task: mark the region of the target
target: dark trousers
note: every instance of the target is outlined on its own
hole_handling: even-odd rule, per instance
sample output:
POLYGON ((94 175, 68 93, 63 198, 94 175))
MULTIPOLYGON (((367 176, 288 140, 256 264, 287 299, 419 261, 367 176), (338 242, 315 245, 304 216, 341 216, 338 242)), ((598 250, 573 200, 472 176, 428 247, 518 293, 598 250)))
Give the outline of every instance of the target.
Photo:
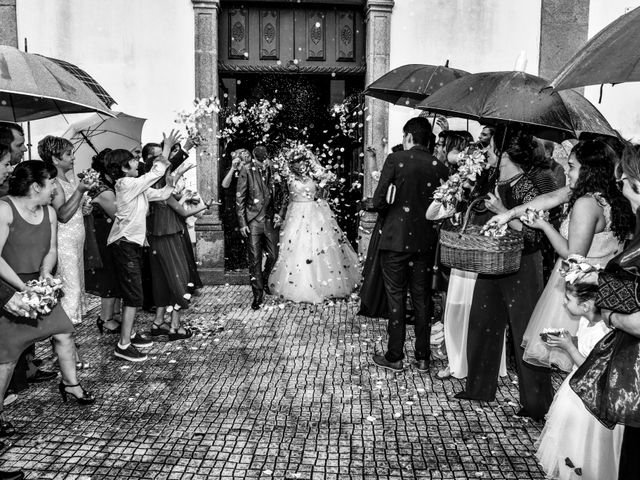
POLYGON ((640 428, 625 426, 621 451, 618 480, 640 479, 640 428))
POLYGON ((428 315, 430 298, 430 270, 433 264, 434 253, 405 253, 380 250, 380 259, 383 279, 388 303, 388 346, 385 356, 388 361, 395 362, 404 359, 404 346, 406 335, 405 314, 407 291, 410 290, 415 316, 415 359, 420 360, 429 360, 430 354, 430 332, 431 328, 428 315))
POLYGON ((523 408, 534 418, 543 418, 550 406, 553 399, 550 369, 534 367, 524 362, 522 358, 524 351, 521 345, 524 333, 542 290, 542 261, 540 252, 523 255, 520 270, 514 274, 502 276, 480 276, 476 282, 470 316, 467 345, 468 373, 466 384, 466 392, 469 398, 478 400, 491 401, 495 399, 505 327, 510 326, 519 385, 520 401, 523 408))
POLYGON ((250 233, 248 253, 249 272, 251 277, 251 284, 254 297, 257 299, 262 297, 265 283, 268 281, 269 276, 277 258, 278 248, 278 236, 277 231, 273 226, 272 221, 265 219, 263 222, 253 221, 249 223, 250 233), (266 253, 266 261, 263 271, 262 267, 263 252, 266 253))

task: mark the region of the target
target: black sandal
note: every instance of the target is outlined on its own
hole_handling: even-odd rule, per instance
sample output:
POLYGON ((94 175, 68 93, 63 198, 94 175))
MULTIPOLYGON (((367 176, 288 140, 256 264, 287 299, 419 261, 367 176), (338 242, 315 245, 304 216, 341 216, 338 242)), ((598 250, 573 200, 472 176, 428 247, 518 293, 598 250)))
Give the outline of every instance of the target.
POLYGON ((177 331, 172 333, 171 331, 168 335, 168 340, 171 341, 186 339, 190 338, 193 336, 193 332, 189 329, 184 328, 185 333, 181 333, 177 331))
POLYGON ((153 323, 150 333, 151 336, 159 336, 170 335, 170 328, 170 324, 166 322, 163 322, 160 324, 153 323), (161 328, 164 326, 168 326, 169 328, 161 328))

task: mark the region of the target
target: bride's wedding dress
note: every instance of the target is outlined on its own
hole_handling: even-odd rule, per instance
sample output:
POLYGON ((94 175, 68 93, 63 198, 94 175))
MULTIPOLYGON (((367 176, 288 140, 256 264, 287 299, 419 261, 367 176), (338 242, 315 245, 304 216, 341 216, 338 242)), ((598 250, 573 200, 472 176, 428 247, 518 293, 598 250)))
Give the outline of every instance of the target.
POLYGON ((283 299, 296 302, 319 303, 327 299, 348 297, 359 285, 361 281, 359 258, 336 221, 334 214, 325 200, 315 199, 317 187, 313 179, 308 178, 304 180, 294 180, 289 183, 290 201, 280 236, 278 259, 269 278, 269 285, 273 294, 283 299))

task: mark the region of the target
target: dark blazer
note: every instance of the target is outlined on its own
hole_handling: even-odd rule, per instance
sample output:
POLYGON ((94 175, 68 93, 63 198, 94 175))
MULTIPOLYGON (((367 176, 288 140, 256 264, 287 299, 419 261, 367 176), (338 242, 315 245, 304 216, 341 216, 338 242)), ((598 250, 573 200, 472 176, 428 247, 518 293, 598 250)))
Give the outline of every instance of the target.
POLYGON ((431 155, 425 147, 418 145, 407 151, 401 151, 390 154, 385 161, 377 188, 373 197, 373 205, 377 210, 385 212, 385 219, 383 223, 379 249, 397 252, 413 253, 428 252, 435 248, 437 241, 437 233, 432 222, 426 219, 426 210, 432 200, 433 192, 449 174, 448 168, 431 155), (385 199, 390 184, 395 184, 396 190, 395 202, 390 206, 385 199))
POLYGON ((287 208, 287 198, 285 185, 274 181, 272 170, 269 166, 259 167, 253 162, 242 167, 239 172, 236 190, 236 212, 240 228, 246 227, 251 221, 255 219, 264 211, 266 218, 273 220, 274 213, 278 213, 283 219, 287 208))

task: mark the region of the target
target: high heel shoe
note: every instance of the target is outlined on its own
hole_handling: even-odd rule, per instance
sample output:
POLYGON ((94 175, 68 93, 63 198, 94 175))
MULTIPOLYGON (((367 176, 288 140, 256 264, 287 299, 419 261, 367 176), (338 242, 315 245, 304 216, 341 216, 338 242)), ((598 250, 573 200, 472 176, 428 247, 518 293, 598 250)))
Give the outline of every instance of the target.
POLYGON ((96 325, 100 334, 104 334, 104 327, 105 321, 100 318, 102 317, 98 316, 96 320, 96 325))
POLYGON ((99 315, 96 320, 96 325, 101 335, 104 334, 105 329, 108 334, 116 334, 120 333, 121 326, 120 324, 115 328, 109 328, 105 327, 105 323, 111 320, 113 320, 113 318, 105 321, 99 315))
POLYGON ((86 405, 94 403, 96 399, 91 393, 83 389, 80 384, 70 385, 65 385, 62 381, 59 384, 59 391, 64 402, 67 403, 69 395, 77 401, 80 405, 86 405), (81 387, 82 391, 82 397, 77 397, 74 393, 67 392, 66 388, 73 388, 76 387, 81 387))

